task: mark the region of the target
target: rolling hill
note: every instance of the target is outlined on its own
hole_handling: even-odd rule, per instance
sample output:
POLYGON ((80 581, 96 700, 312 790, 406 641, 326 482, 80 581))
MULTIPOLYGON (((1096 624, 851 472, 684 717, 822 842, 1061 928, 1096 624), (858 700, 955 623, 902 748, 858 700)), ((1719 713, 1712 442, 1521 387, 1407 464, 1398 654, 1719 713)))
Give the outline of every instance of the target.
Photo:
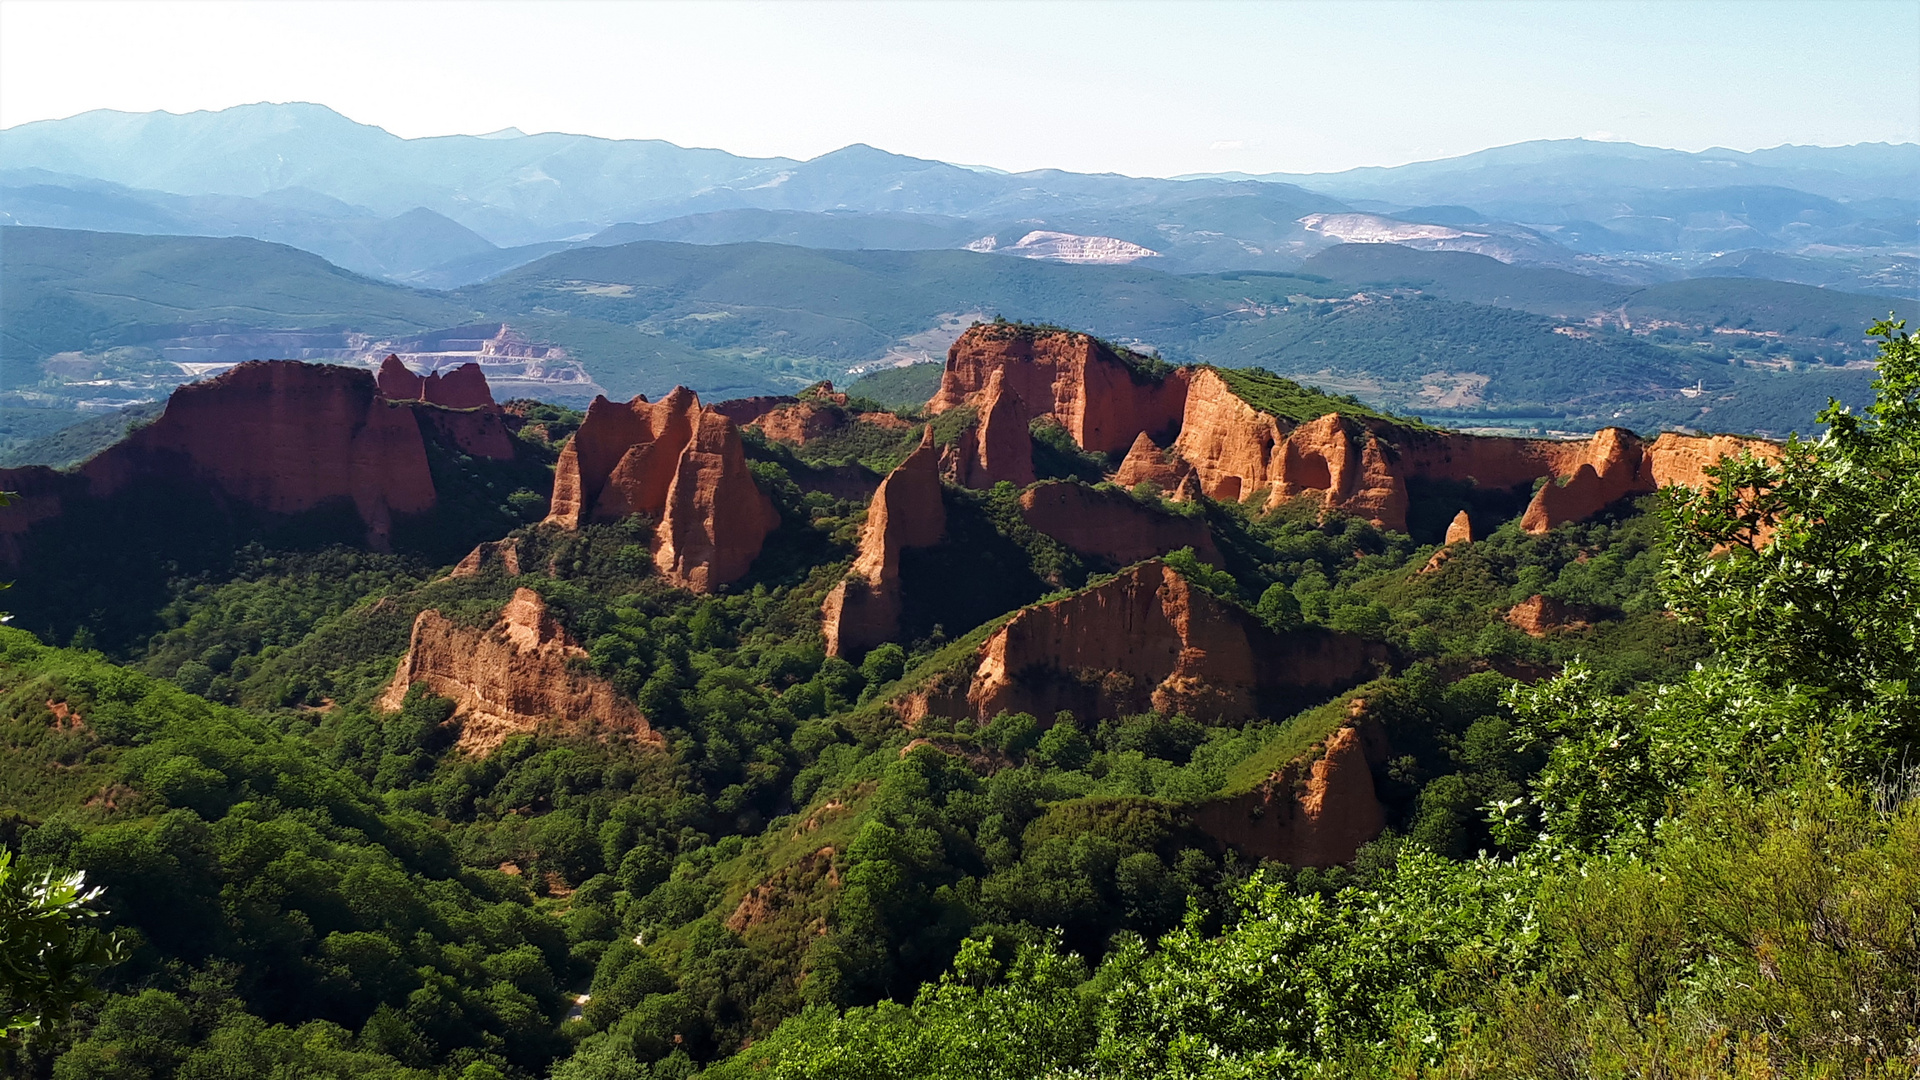
POLYGON ((938 355, 969 321, 995 318, 1070 324, 1175 361, 1269 368, 1391 409, 1475 425, 1579 431, 1610 423, 1653 429, 1678 425, 1782 433, 1832 395, 1856 402, 1871 379, 1859 330, 1892 307, 1886 299, 1755 279, 1703 279, 1634 287, 1457 252, 1423 252, 1387 244, 1338 246, 1314 258, 1309 272, 1168 273, 1144 262, 1121 266, 1076 265, 954 250, 830 250, 761 243, 701 245, 650 240, 561 250, 454 293, 426 293, 359 277, 293 248, 240 239, 181 238, 16 228, 3 230, 8 405, 111 405, 153 399, 207 367, 194 361, 276 356, 363 359, 371 343, 464 324, 507 324, 529 340, 559 346, 599 389, 620 398, 688 385, 710 399, 777 393, 938 355))

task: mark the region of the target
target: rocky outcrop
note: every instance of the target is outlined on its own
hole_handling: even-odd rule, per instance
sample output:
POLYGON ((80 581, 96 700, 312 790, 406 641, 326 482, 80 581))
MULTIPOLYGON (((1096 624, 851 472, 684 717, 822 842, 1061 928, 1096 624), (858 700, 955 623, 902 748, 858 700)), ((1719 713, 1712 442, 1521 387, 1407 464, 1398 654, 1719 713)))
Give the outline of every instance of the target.
POLYGON ((1202 560, 1218 566, 1223 562, 1204 519, 1184 517, 1146 506, 1121 491, 1097 489, 1080 483, 1056 481, 1034 485, 1019 496, 1019 507, 1026 523, 1083 556, 1089 556, 1111 567, 1125 566, 1178 548, 1191 547, 1202 560))
POLYGON ((1456 545, 1468 543, 1472 540, 1472 524, 1467 510, 1460 510, 1447 529, 1442 546, 1435 551, 1420 573, 1431 573, 1437 570, 1449 560, 1456 545))
MULTIPOLYGON (((1376 417, 1329 414, 1298 424, 1261 411, 1234 393, 1227 381, 1211 368, 1183 368, 1159 378, 1145 374, 1087 335, 1015 325, 976 325, 954 343, 930 413, 967 406, 981 413, 1012 395, 1029 419, 1051 415, 1088 451, 1126 454, 1112 479, 1125 488, 1151 481, 1164 491, 1195 490, 1214 500, 1275 504, 1310 497, 1328 510, 1360 516, 1388 529, 1405 530, 1409 481, 1416 479, 1463 483, 1503 492, 1520 491, 1544 478, 1555 482, 1540 489, 1522 524, 1533 532, 1588 516, 1621 497, 1649 492, 1669 482, 1698 486, 1706 466, 1728 454, 1768 446, 1757 440, 1669 435, 1648 446, 1624 430, 1608 429, 1586 440, 1512 439, 1439 431, 1376 417), (1177 429, 1177 439, 1163 452, 1153 436, 1177 429)), ((957 482, 978 486, 1026 475, 1019 466, 988 470, 981 462, 993 456, 983 440, 993 425, 978 423, 947 452, 947 471, 957 482)))
POLYGON ((1244 795, 1202 803, 1189 811, 1198 829, 1249 858, 1304 866, 1327 867, 1351 863, 1359 848, 1382 834, 1386 824, 1385 811, 1373 783, 1371 765, 1384 759, 1385 741, 1377 726, 1358 716, 1335 731, 1310 756, 1286 765, 1244 795))
POLYGON ((448 575, 453 578, 475 577, 494 569, 507 576, 517 576, 522 573, 518 539, 510 537, 502 540, 481 543, 458 563, 448 575))
POLYGON ((657 404, 639 396, 622 405, 597 397, 558 460, 548 524, 573 530, 595 521, 613 521, 638 512, 655 520, 654 564, 670 582, 706 592, 744 576, 778 519, 770 499, 754 483, 735 424, 717 410, 702 408, 693 392, 679 386, 657 404))
POLYGON ((1628 495, 1649 493, 1657 488, 1644 468, 1643 444, 1632 432, 1608 427, 1586 442, 1583 456, 1570 475, 1541 486, 1522 517, 1522 529, 1532 533, 1542 533, 1563 522, 1582 520, 1628 495))
POLYGON ((834 391, 831 381, 821 381, 797 396, 763 396, 723 401, 711 407, 740 427, 756 426, 770 439, 799 447, 857 423, 905 432, 912 423, 889 412, 854 411, 848 408, 848 394, 834 391))
POLYGON ((1505 622, 1533 637, 1544 637, 1556 631, 1574 631, 1587 629, 1598 616, 1597 612, 1583 605, 1574 605, 1540 595, 1534 595, 1509 609, 1505 616, 1505 622))
POLYGON ((1460 510, 1449 526, 1444 539, 1444 546, 1451 546, 1455 544, 1470 542, 1473 538, 1473 530, 1470 516, 1466 510, 1460 510))
MULTIPOLYGON (((1277 418, 1256 410, 1236 395, 1214 371, 1202 368, 1191 374, 1178 436, 1171 449, 1191 469, 1206 497, 1235 503, 1249 499, 1269 488, 1275 449, 1284 442, 1286 434, 1277 418)), ((1295 485, 1303 489, 1310 487, 1313 477, 1302 474, 1295 485)))
POLYGON ((681 453, 654 537, 654 564, 665 580, 697 592, 707 592, 745 576, 767 537, 780 523, 771 499, 758 488, 748 467, 737 429, 724 417, 709 409, 693 414, 691 437, 681 453))
MULTIPOLYGON (((1563 522, 1584 519, 1622 498, 1647 493, 1667 484, 1701 485, 1707 465, 1746 450, 1769 456, 1778 448, 1764 441, 1725 436, 1699 437, 1667 434, 1649 445, 1624 429, 1609 428, 1582 440, 1514 439, 1421 429, 1379 419, 1327 415, 1293 426, 1247 406, 1213 371, 1201 368, 1192 374, 1179 436, 1172 449, 1210 498, 1237 501, 1261 498, 1264 505, 1310 496, 1330 510, 1356 515, 1388 529, 1405 530, 1409 479, 1438 480, 1501 490, 1517 490, 1546 478, 1521 520, 1526 531, 1543 532, 1563 522)), ((1160 480, 1180 464, 1154 465, 1137 443, 1115 481, 1160 480)))
MULTIPOLYGON (((217 378, 176 388, 162 416, 93 458, 73 474, 4 478, 8 489, 43 492, 43 498, 0 511, 0 530, 13 529, 21 518, 53 516, 63 498, 80 495, 103 499, 138 483, 161 478, 204 484, 236 503, 269 514, 295 514, 337 502, 350 502, 366 527, 370 545, 385 548, 395 516, 429 511, 437 502, 417 408, 380 399, 372 375, 363 369, 285 361, 255 361, 236 366, 217 378)), ((511 444, 497 450, 511 457, 511 444)))
POLYGON ((655 746, 664 743, 633 704, 619 695, 608 682, 576 669, 586 655, 547 611, 539 593, 519 588, 491 627, 466 627, 429 608, 416 616, 408 649, 379 704, 389 712, 399 709, 411 685, 423 682, 432 693, 455 702, 453 718, 460 726, 458 747, 472 753, 488 753, 511 735, 550 728, 581 734, 620 735, 655 746))
POLYGON ((298 514, 336 503, 350 503, 364 525, 369 546, 387 548, 396 516, 430 511, 438 502, 426 451, 432 441, 473 456, 505 461, 516 457, 514 442, 497 410, 449 410, 418 401, 398 402, 384 398, 366 369, 288 361, 252 361, 238 365, 215 378, 177 387, 161 416, 69 473, 44 469, 0 470, 0 489, 21 492, 22 500, 0 511, 0 559, 18 561, 26 533, 37 523, 58 516, 69 499, 107 499, 137 484, 167 481, 203 486, 239 507, 275 515, 298 514))
POLYGON ((1004 480, 1023 487, 1035 480, 1030 425, 1034 415, 1024 400, 1009 387, 1005 368, 996 368, 990 373, 986 386, 967 403, 974 409, 974 420, 941 453, 940 474, 957 485, 985 490, 1004 480))
POLYGON ((755 423, 765 416, 781 408, 798 403, 800 398, 789 395, 757 396, 727 400, 716 403, 712 407, 740 427, 745 427, 755 423))
POLYGON ((1157 710, 1207 720, 1234 721, 1257 715, 1280 715, 1344 690, 1372 674, 1380 647, 1347 635, 1314 629, 1275 635, 1245 612, 1193 586, 1164 562, 1153 560, 1131 567, 1114 578, 1063 599, 1023 609, 986 639, 976 656, 963 702, 954 695, 901 704, 905 712, 941 712, 963 703, 965 714, 984 721, 999 713, 1023 711, 1046 717, 1066 708, 1081 717, 1103 718, 1157 710))
POLYGON ((772 409, 756 418, 754 422, 769 438, 798 447, 844 428, 846 423, 843 411, 821 406, 808 402, 796 402, 772 409))
POLYGON ((1139 432, 1169 432, 1179 421, 1185 397, 1186 372, 1179 369, 1159 379, 1135 370, 1104 344, 1086 334, 1009 324, 981 324, 968 329, 950 348, 940 389, 928 403, 928 411, 935 414, 960 405, 975 403, 998 371, 1004 381, 1003 392, 1012 394, 1031 411, 1029 418, 1051 414, 1083 448, 1098 453, 1117 453, 1130 447, 1139 432))
POLYGON ((421 376, 413 372, 394 354, 388 354, 377 373, 377 386, 381 396, 394 401, 422 401, 452 409, 497 408, 480 364, 469 362, 442 373, 437 371, 421 376))
POLYGON ((1164 492, 1173 493, 1192 472, 1184 459, 1158 446, 1144 430, 1137 435, 1113 477, 1114 482, 1122 487, 1131 489, 1142 483, 1151 483, 1164 492))
POLYGON ((1379 431, 1335 412, 1295 427, 1276 450, 1271 503, 1303 496, 1321 498, 1329 508, 1404 531, 1408 498, 1406 478, 1396 466, 1379 431))
POLYGON ((643 394, 622 405, 597 396, 591 403, 579 429, 562 450, 556 466, 554 489, 547 523, 573 530, 594 521, 612 521, 638 511, 659 518, 678 466, 678 458, 691 436, 693 412, 700 406, 694 393, 677 386, 663 401, 650 404, 643 394))
POLYGON ((1692 436, 1669 432, 1661 435, 1643 449, 1643 471, 1654 487, 1679 486, 1698 490, 1708 486, 1709 480, 1705 470, 1719 462, 1749 454, 1764 460, 1777 460, 1782 452, 1779 444, 1764 440, 1726 435, 1692 436))
POLYGON ((901 612, 900 555, 904 549, 937 545, 945 531, 945 509, 942 501, 938 451, 928 435, 914 452, 884 479, 870 501, 858 553, 847 578, 835 586, 823 602, 822 621, 829 656, 855 656, 896 636, 901 612))

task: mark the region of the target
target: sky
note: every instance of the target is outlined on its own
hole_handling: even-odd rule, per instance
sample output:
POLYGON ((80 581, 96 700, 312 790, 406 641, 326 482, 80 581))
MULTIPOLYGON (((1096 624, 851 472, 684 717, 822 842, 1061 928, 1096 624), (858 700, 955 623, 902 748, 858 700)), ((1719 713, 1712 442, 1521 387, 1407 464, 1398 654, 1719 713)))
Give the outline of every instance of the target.
POLYGON ((748 155, 808 158, 858 141, 915 156, 1015 170, 1047 168, 1160 176, 1207 172, 1318 172, 1440 158, 1530 139, 1588 137, 1683 149, 1920 140, 1920 1, 1561 2, 1017 3, 724 3, 158 2, 2 1, 0 5, 0 128, 97 109, 191 111, 262 101, 313 101, 405 137, 518 129, 672 141, 748 155))

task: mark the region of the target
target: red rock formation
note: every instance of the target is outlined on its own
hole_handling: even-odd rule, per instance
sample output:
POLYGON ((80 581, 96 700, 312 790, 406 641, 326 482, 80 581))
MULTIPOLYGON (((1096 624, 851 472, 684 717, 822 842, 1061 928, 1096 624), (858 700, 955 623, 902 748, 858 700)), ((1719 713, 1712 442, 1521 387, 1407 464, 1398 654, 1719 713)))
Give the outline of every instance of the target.
POLYGON ((1473 539, 1473 532, 1470 518, 1467 510, 1460 510, 1450 524, 1443 542, 1445 546, 1469 542, 1473 539))
POLYGON ((1769 441, 1725 435, 1691 436, 1665 432, 1644 448, 1644 473, 1657 488, 1675 485, 1698 490, 1707 486, 1709 481, 1704 469, 1721 461, 1751 454, 1764 460, 1777 460, 1781 452, 1780 445, 1769 441))
POLYGON ((1173 450, 1192 470, 1204 495, 1220 501, 1239 502, 1253 497, 1271 484, 1269 469, 1275 450, 1285 439, 1285 433, 1276 418, 1256 410, 1238 397, 1214 371, 1201 368, 1190 376, 1179 438, 1173 443, 1173 450))
POLYGON ((1058 601, 1023 609, 982 644, 967 693, 966 712, 983 721, 1001 712, 1024 711, 1046 716, 1065 708, 1086 717, 1108 717, 1153 710, 1181 713, 1202 720, 1239 720, 1261 713, 1291 711, 1285 707, 1343 690, 1371 674, 1378 647, 1351 636, 1318 630, 1275 635, 1246 613, 1194 587, 1164 563, 1156 560, 1136 565, 1107 582, 1058 601))
POLYGON ((1005 390, 1027 405, 1033 416, 1051 413, 1083 448, 1098 453, 1114 453, 1127 449, 1138 433, 1169 431, 1180 418, 1185 392, 1186 373, 1177 370, 1159 381, 1139 374, 1090 335, 1004 324, 972 326, 950 348, 941 387, 928 405, 930 414, 973 402, 987 387, 996 370, 1004 373, 1005 390))
POLYGON ((613 521, 634 513, 646 514, 657 521, 653 543, 655 565, 670 582, 699 591, 709 591, 744 576, 778 518, 770 499, 754 484, 735 425, 717 410, 702 408, 693 392, 678 386, 659 403, 648 403, 642 395, 621 406, 596 396, 580 428, 559 456, 548 524, 573 529, 594 521, 613 521))
POLYGON ((760 418, 784 406, 798 403, 800 399, 789 395, 775 396, 759 396, 726 400, 710 406, 739 426, 744 427, 756 423, 760 418))
POLYGON ((1323 498, 1329 510, 1338 510, 1404 531, 1408 498, 1405 479, 1392 462, 1379 432, 1336 413, 1325 415, 1294 428, 1277 448, 1271 473, 1273 488, 1269 505, 1284 499, 1311 496, 1323 498))
POLYGON ((377 383, 381 396, 393 401, 423 401, 450 409, 497 408, 480 365, 469 362, 443 373, 434 372, 424 377, 414 374, 395 354, 390 354, 383 362, 378 372, 377 383))
POLYGON ((587 656, 547 612, 540 595, 529 589, 518 589, 495 623, 487 628, 464 627, 429 609, 415 619, 409 648, 379 704, 389 712, 399 709, 409 688, 418 681, 455 704, 454 718, 462 726, 457 746, 469 752, 488 753, 511 735, 551 727, 578 733, 622 734, 655 746, 664 742, 635 707, 603 680, 576 670, 575 662, 587 656))
POLYGON ((645 513, 658 519, 664 510, 667 494, 678 468, 678 460, 692 434, 692 415, 699 407, 695 394, 678 386, 664 400, 650 405, 642 394, 626 404, 615 404, 602 397, 594 398, 578 431, 563 449, 556 467, 554 492, 547 523, 574 529, 592 521, 612 521, 631 513, 645 513))
POLYGON ((495 460, 511 460, 515 455, 513 439, 505 414, 496 409, 472 409, 426 408, 415 410, 416 417, 432 428, 445 444, 450 444, 467 455, 495 460))
POLYGON ((161 417, 87 463, 80 471, 91 483, 91 495, 106 496, 153 473, 185 473, 205 479, 234 500, 272 513, 298 513, 337 500, 350 500, 367 526, 371 543, 384 547, 394 515, 429 510, 437 499, 415 410, 378 399, 371 374, 359 369, 285 361, 257 361, 241 364, 214 379, 177 388, 161 417))
POLYGON ((371 546, 386 547, 395 515, 429 511, 438 499, 427 463, 427 440, 434 439, 472 455, 510 461, 517 452, 500 416, 492 411, 455 411, 384 400, 371 373, 363 369, 288 361, 252 361, 212 379, 176 388, 163 415, 68 474, 42 469, 0 471, 0 488, 21 492, 22 502, 0 511, 0 559, 18 561, 22 536, 37 522, 59 515, 67 500, 77 497, 109 498, 132 485, 159 479, 202 483, 239 505, 274 514, 297 514, 334 502, 351 502, 364 524, 371 546))
MULTIPOLYGON (((707 592, 745 576, 760 551, 766 536, 779 526, 779 517, 769 497, 758 488, 747 465, 736 427, 712 409, 694 412, 691 437, 681 454, 654 537, 654 566, 668 581, 697 592, 707 592)), ((620 469, 615 470, 614 483, 620 483, 620 469)))
POLYGON ((899 573, 900 553, 907 548, 933 546, 945 532, 945 514, 938 468, 938 452, 928 435, 917 449, 883 481, 870 500, 859 552, 846 579, 835 586, 823 604, 822 617, 827 653, 832 656, 856 655, 897 635, 901 606, 899 573))
POLYGON ((517 576, 522 573, 518 539, 510 538, 501 540, 481 543, 455 566, 448 576, 455 578, 474 577, 489 569, 497 568, 506 576, 517 576))
POLYGON ((778 441, 800 446, 841 429, 845 426, 845 415, 843 411, 820 406, 810 402, 796 402, 770 410, 753 421, 768 437, 778 441))
MULTIPOLYGON (((1384 420, 1328 415, 1297 425, 1255 410, 1209 368, 1180 369, 1159 382, 1140 375, 1085 335, 1015 326, 975 326, 955 342, 930 412, 987 404, 990 383, 1029 405, 1030 415, 1052 415, 1087 449, 1104 453, 1128 449, 1114 480, 1127 488, 1148 480, 1170 490, 1192 478, 1201 494, 1222 501, 1261 499, 1268 508, 1285 499, 1313 496, 1329 509, 1361 516, 1389 529, 1406 529, 1407 482, 1414 478, 1459 482, 1505 491, 1549 477, 1563 482, 1541 492, 1524 523, 1533 532, 1589 515, 1619 498, 1672 482, 1698 485, 1704 467, 1724 455, 1769 444, 1728 437, 1665 436, 1649 448, 1625 431, 1608 430, 1586 440, 1508 439, 1415 428, 1384 420), (1179 426, 1170 454, 1159 454, 1151 435, 1179 426)), ((984 487, 977 459, 986 454, 977 434, 963 437, 947 455, 948 471, 958 481, 984 487)))
POLYGON ((1297 866, 1327 867, 1351 862, 1360 846, 1378 837, 1385 827, 1385 813, 1373 783, 1369 759, 1385 746, 1377 729, 1364 730, 1351 724, 1340 728, 1320 746, 1318 758, 1290 763, 1244 795, 1200 804, 1190 811, 1197 828, 1250 858, 1273 860, 1297 866))
POLYGON ((1535 595, 1509 609, 1504 619, 1507 623, 1534 637, 1543 637, 1558 630, 1580 630, 1588 628, 1595 617, 1593 610, 1581 605, 1571 605, 1540 595, 1535 595))
POLYGON ((1033 414, 1024 401, 1007 386, 1006 369, 998 366, 989 373, 987 384, 969 403, 976 411, 973 424, 941 452, 941 474, 960 486, 984 489, 1004 480, 1022 487, 1035 481, 1030 426, 1033 414))
POLYGON ((1181 458, 1157 446, 1145 431, 1138 434, 1113 477, 1115 484, 1130 489, 1143 482, 1152 483, 1165 492, 1174 492, 1191 473, 1191 467, 1181 458))
POLYGON ((1607 428, 1586 441, 1584 459, 1564 481, 1547 483, 1540 488, 1522 518, 1522 528, 1529 533, 1544 533, 1562 522, 1581 520, 1625 497, 1655 490, 1651 477, 1643 475, 1642 444, 1636 436, 1624 429, 1607 428))
MULTIPOLYGON (((1414 478, 1470 483, 1496 489, 1513 489, 1546 477, 1557 481, 1540 489, 1523 518, 1523 529, 1541 533, 1565 521, 1584 519, 1623 497, 1651 492, 1670 482, 1698 487, 1708 464, 1743 451, 1774 455, 1778 448, 1759 439, 1666 435, 1649 447, 1624 429, 1606 429, 1585 440, 1510 439, 1410 428, 1387 421, 1327 415, 1294 427, 1253 410, 1207 368, 1192 374, 1180 436, 1173 448, 1211 498, 1244 501, 1267 489, 1267 506, 1302 496, 1318 496, 1328 508, 1366 518, 1387 529, 1406 529, 1407 481, 1414 478)), ((1139 468, 1123 472, 1128 479, 1140 474, 1139 468)))
POLYGON ((1460 510, 1450 524, 1441 547, 1436 550, 1422 569, 1421 574, 1435 572, 1449 560, 1455 545, 1467 543, 1472 540, 1472 526, 1467 510, 1460 510))
POLYGON ((1097 489, 1080 483, 1057 481, 1037 484, 1022 493, 1019 502, 1026 523, 1079 553, 1099 559, 1111 566, 1123 566, 1179 548, 1191 547, 1202 560, 1218 566, 1223 562, 1204 520, 1171 514, 1144 505, 1121 491, 1097 489))

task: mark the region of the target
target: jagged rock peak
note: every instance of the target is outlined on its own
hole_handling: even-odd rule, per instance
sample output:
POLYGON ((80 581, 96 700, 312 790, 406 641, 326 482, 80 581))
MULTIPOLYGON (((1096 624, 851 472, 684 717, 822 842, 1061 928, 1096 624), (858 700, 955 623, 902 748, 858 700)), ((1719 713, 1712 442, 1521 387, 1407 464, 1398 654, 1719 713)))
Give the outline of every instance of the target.
POLYGON ((944 535, 946 522, 939 468, 939 453, 928 432, 917 449, 883 480, 870 501, 858 551, 847 578, 836 585, 823 602, 822 619, 828 655, 836 656, 857 655, 896 636, 901 609, 899 565, 902 550, 936 545, 944 535))
POLYGON ((779 519, 771 501, 755 484, 735 424, 718 410, 702 407, 693 391, 678 386, 656 404, 641 395, 622 405, 597 396, 557 463, 548 524, 572 530, 594 521, 613 521, 638 512, 656 520, 653 548, 655 567, 672 583, 698 591, 710 591, 744 576, 779 519))
POLYGON ((381 364, 376 379, 381 396, 393 401, 421 401, 455 409, 482 408, 497 408, 482 368, 477 363, 467 362, 444 373, 435 371, 424 376, 414 373, 394 354, 389 354, 381 364))

